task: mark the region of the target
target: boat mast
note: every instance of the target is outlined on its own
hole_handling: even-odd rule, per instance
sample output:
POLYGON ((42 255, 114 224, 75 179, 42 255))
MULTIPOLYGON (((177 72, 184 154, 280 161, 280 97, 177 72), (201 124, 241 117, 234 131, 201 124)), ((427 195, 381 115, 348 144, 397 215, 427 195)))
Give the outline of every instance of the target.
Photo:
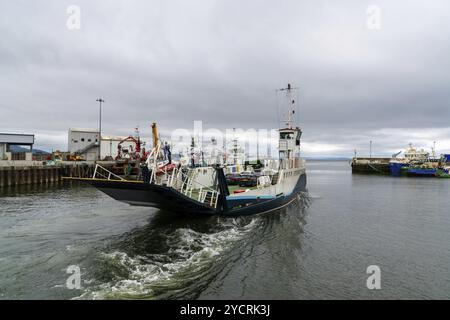
MULTIPOLYGON (((292 112, 293 112, 289 106, 288 115, 288 128, 291 129, 292 129, 292 112)), ((291 86, 289 83, 287 89, 287 94, 288 102, 290 105, 291 101, 291 86)))
POLYGON ((283 126, 279 131, 279 152, 280 168, 289 169, 296 167, 295 157, 299 157, 300 147, 300 141, 301 131, 298 126, 294 128, 294 123, 295 105, 295 101, 292 97, 292 91, 299 88, 293 88, 289 83, 286 88, 278 89, 278 91, 286 91, 287 106, 283 107, 287 109, 287 118, 284 123, 286 127, 283 126))
POLYGON ((292 92, 293 90, 297 90, 299 88, 293 88, 289 82, 287 86, 288 87, 279 89, 278 91, 286 91, 286 96, 288 103, 288 117, 286 121, 286 124, 289 129, 292 129, 293 125, 293 116, 295 113, 295 109, 294 104, 295 106, 295 100, 292 99, 292 92))

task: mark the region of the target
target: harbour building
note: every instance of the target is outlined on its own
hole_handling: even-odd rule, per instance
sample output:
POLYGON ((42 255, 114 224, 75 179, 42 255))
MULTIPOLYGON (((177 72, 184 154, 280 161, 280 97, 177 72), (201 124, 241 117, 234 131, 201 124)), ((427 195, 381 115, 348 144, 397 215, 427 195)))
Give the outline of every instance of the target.
POLYGON ((32 161, 32 155, 33 147, 35 140, 34 134, 27 134, 5 133, 0 133, 0 161, 19 161, 17 160, 26 161, 32 161))
POLYGON ((68 134, 68 153, 79 155, 83 160, 90 161, 113 159, 117 156, 119 144, 124 149, 130 149, 135 145, 126 141, 127 137, 122 136, 104 135, 100 135, 99 129, 77 128, 70 128, 68 134))

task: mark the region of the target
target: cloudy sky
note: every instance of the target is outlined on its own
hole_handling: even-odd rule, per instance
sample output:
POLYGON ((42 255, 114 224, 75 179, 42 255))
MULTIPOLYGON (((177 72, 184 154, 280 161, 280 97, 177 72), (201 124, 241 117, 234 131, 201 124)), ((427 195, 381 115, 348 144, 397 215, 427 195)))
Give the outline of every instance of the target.
POLYGON ((175 128, 193 128, 193 120, 202 120, 204 128, 278 128, 275 90, 291 82, 300 88, 300 106, 298 116, 303 132, 304 155, 352 156, 355 148, 360 155, 368 153, 369 141, 373 141, 374 154, 382 156, 403 150, 410 141, 420 147, 430 148, 435 140, 438 152, 450 152, 450 5, 448 0, 418 1, 367 1, 231 0, 92 1, 22 1, 0 1, 0 131, 36 133, 36 147, 48 149, 66 149, 68 127, 98 127, 98 97, 105 99, 103 122, 103 131, 108 134, 129 135, 138 124, 144 136, 150 136, 150 122, 157 122, 163 134, 168 135, 175 128), (68 9, 72 4, 80 8, 80 29, 76 24, 74 12, 68 9))

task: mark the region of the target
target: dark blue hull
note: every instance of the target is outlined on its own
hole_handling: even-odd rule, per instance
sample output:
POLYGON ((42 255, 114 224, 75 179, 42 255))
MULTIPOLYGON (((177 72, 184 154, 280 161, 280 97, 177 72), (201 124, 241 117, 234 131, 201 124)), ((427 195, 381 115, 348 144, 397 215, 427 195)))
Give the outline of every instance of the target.
POLYGON ((436 177, 437 173, 437 169, 433 169, 415 168, 409 168, 407 172, 408 177, 409 176, 424 177, 436 177))
POLYGON ((409 164, 405 163, 393 162, 389 164, 389 169, 391 177, 392 176, 398 177, 402 175, 402 173, 403 169, 401 168, 409 167, 409 164))
POLYGON ((306 192, 306 174, 302 174, 299 178, 293 192, 287 195, 281 194, 273 198, 268 199, 261 197, 255 197, 251 199, 246 199, 242 204, 238 205, 226 203, 219 204, 217 208, 213 208, 207 205, 194 200, 186 196, 172 188, 157 185, 131 181, 122 181, 91 179, 71 179, 88 183, 116 200, 136 206, 148 206, 179 213, 209 215, 216 215, 214 214, 233 216, 250 215, 272 211, 284 207, 295 200, 300 192, 306 192))

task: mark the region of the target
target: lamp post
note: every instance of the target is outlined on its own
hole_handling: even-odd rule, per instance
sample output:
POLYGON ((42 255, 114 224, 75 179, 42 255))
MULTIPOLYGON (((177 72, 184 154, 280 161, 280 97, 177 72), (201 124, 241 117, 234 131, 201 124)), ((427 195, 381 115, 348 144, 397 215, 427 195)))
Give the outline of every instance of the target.
POLYGON ((372 140, 370 140, 370 160, 372 157, 372 140))
POLYGON ((434 161, 436 158, 436 151, 435 153, 436 149, 436 141, 433 141, 432 153, 433 159, 434 161))
POLYGON ((101 160, 101 142, 102 120, 102 103, 106 102, 101 98, 99 98, 95 101, 99 102, 99 160, 101 160))

